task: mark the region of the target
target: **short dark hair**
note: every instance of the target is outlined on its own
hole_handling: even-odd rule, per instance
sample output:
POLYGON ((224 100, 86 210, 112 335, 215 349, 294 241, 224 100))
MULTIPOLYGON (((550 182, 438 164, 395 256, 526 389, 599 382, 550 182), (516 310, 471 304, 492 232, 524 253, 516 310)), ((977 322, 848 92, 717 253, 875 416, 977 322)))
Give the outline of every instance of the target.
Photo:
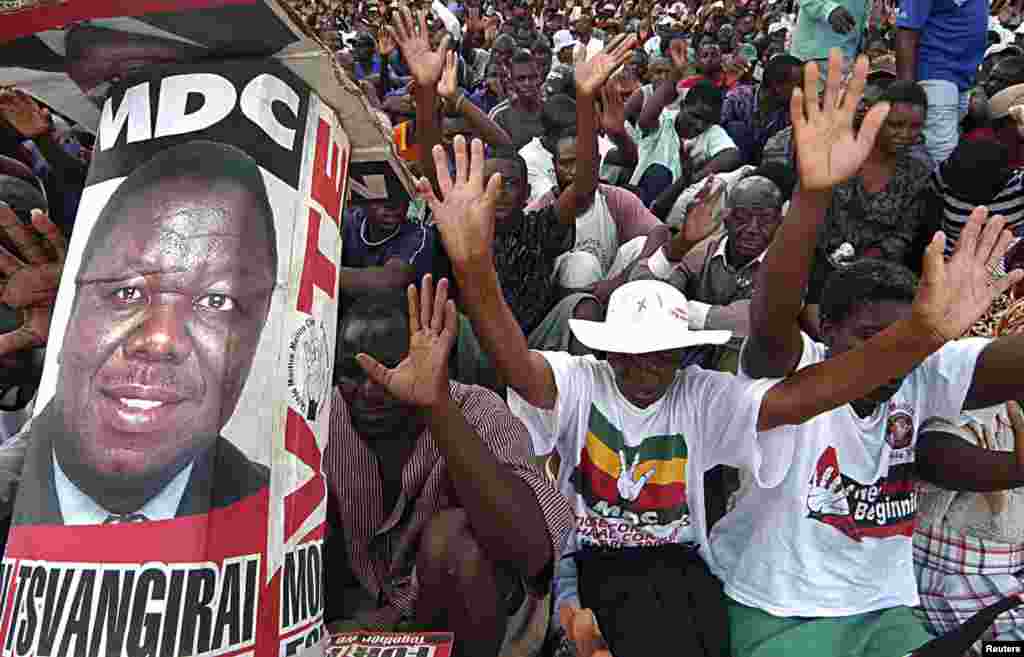
POLYGON ((764 85, 774 85, 785 81, 789 76, 793 68, 802 68, 802 61, 791 55, 783 53, 770 59, 765 66, 763 78, 764 85))
MULTIPOLYGON (((343 334, 348 323, 359 320, 370 322, 377 326, 394 323, 389 332, 395 331, 405 339, 404 350, 408 351, 409 320, 408 313, 408 303, 405 289, 396 288, 358 296, 348 303, 339 318, 335 358, 335 381, 336 383, 352 364, 346 363, 346 357, 353 358, 359 353, 366 353, 376 357, 380 356, 379 349, 375 354, 375 347, 382 336, 379 331, 377 334, 366 333, 359 344, 354 345, 356 353, 347 354, 343 353, 343 334)), ((385 366, 394 367, 399 363, 384 362, 385 366)))
POLYGON ((881 96, 880 100, 891 104, 902 103, 920 107, 927 111, 928 105, 928 98, 923 88, 916 82, 901 80, 897 80, 888 84, 881 96))
POLYGON ((1008 147, 1002 143, 991 139, 982 139, 974 140, 962 139, 948 159, 940 165, 939 171, 943 181, 953 195, 963 201, 978 204, 987 204, 1003 190, 1012 172, 1010 165, 1010 153, 1008 147))
POLYGON ((797 177, 794 169, 785 162, 777 161, 763 162, 751 175, 760 176, 764 177, 772 181, 780 191, 784 201, 789 201, 792 197, 793 192, 797 181, 797 177))
POLYGON ((867 304, 884 301, 913 302, 918 282, 917 276, 908 268, 902 264, 875 258, 862 258, 836 270, 826 280, 821 297, 820 312, 822 321, 827 321, 833 324, 841 324, 857 310, 867 304))
POLYGON ((557 140, 564 129, 570 126, 576 126, 576 103, 574 99, 563 93, 549 97, 541 112, 541 123, 544 130, 544 137, 557 140))
POLYGON ((707 80, 701 80, 690 89, 683 102, 684 105, 690 106, 702 103, 709 105, 717 114, 720 114, 724 98, 723 91, 707 80))
POLYGON ((249 193, 267 233, 267 240, 275 277, 278 259, 274 218, 266 187, 258 164, 254 158, 239 148, 229 144, 205 140, 193 140, 164 150, 133 170, 114 192, 100 213, 84 247, 80 271, 85 270, 95 252, 118 225, 122 208, 128 200, 165 181, 193 181, 208 190, 222 183, 239 185, 249 193))
POLYGON ((509 61, 509 68, 515 65, 528 65, 533 66, 535 63, 534 57, 530 51, 523 49, 518 49, 509 61))

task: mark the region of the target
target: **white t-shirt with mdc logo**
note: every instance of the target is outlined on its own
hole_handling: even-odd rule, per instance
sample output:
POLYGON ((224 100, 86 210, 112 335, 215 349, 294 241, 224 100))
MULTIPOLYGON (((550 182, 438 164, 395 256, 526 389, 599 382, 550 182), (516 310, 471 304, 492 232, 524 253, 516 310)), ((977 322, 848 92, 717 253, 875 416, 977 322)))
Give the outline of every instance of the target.
MULTIPOLYGON (((725 584, 725 592, 736 601, 782 617, 840 617, 899 606, 917 606, 919 601, 912 560, 912 538, 917 508, 914 467, 916 436, 920 425, 930 417, 958 417, 969 389, 978 355, 990 341, 978 338, 950 342, 909 374, 894 397, 863 420, 847 405, 823 414, 795 428, 794 450, 775 450, 762 442, 761 449, 767 460, 789 458, 789 463, 778 462, 769 467, 773 471, 789 467, 781 484, 767 489, 745 475, 734 509, 715 525, 710 538, 712 568, 725 584)), ((798 370, 825 360, 828 348, 804 335, 804 348, 798 370)))

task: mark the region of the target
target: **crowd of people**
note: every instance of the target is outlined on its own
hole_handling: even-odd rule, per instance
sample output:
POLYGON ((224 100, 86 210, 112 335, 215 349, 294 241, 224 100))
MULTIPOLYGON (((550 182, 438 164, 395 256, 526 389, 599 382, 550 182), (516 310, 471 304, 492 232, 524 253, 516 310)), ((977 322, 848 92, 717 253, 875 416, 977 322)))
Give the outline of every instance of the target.
MULTIPOLYGON (((322 463, 329 490, 325 620, 331 630, 453 631, 458 655, 633 657, 668 648, 681 654, 762 657, 789 655, 981 655, 981 639, 1024 640, 1024 398, 1024 246, 1024 9, 1024 4, 979 0, 740 0, 692 1, 435 0, 430 4, 311 0, 294 7, 365 94, 418 181, 415 196, 352 203, 345 214, 329 443, 322 463)), ((0 498, 7 516, 19 485, 55 298, 94 137, 17 88, 0 90, 0 498)))

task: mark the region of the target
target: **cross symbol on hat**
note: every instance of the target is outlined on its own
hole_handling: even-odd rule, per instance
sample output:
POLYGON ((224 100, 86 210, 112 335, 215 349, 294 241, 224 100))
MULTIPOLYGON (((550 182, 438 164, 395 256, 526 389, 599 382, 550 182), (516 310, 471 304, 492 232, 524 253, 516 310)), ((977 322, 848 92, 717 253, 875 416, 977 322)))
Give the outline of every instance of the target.
POLYGON ((641 298, 638 302, 637 308, 637 312, 641 312, 646 310, 647 301, 646 298, 641 298))

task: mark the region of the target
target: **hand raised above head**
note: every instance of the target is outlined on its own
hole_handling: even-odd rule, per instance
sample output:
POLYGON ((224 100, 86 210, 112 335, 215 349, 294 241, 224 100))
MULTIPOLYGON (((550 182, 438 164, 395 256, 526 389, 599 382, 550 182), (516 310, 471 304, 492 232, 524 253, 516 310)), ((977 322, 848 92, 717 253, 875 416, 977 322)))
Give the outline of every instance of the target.
POLYGON ((828 77, 823 101, 819 104, 817 92, 819 73, 814 63, 805 64, 803 88, 794 90, 790 105, 792 118, 794 143, 801 189, 812 191, 823 191, 847 180, 858 172, 874 146, 877 135, 889 111, 889 103, 877 103, 868 113, 857 132, 853 127, 854 118, 865 87, 869 64, 865 56, 858 57, 853 74, 845 93, 840 93, 842 57, 838 49, 833 49, 830 56, 828 77))
POLYGON ((443 147, 438 145, 432 150, 438 177, 438 184, 442 197, 438 198, 429 182, 422 178, 417 184, 417 191, 431 209, 445 249, 454 266, 489 265, 493 259, 492 253, 495 230, 495 207, 500 194, 502 179, 501 174, 495 174, 484 184, 484 147, 480 139, 474 139, 469 149, 464 137, 458 134, 454 141, 456 171, 454 181, 449 172, 449 158, 443 147))
POLYGON ((932 338, 943 342, 959 338, 988 310, 994 300, 1012 286, 1024 279, 1024 271, 1017 269, 1006 274, 1002 269, 1003 260, 1013 239, 1012 233, 1005 229, 1005 219, 1001 216, 989 216, 987 208, 978 206, 972 213, 960 236, 953 254, 948 260, 944 259, 945 234, 937 232, 925 253, 923 275, 913 305, 913 317, 932 338))
POLYGON ((387 28, 392 37, 397 44, 416 84, 421 87, 433 89, 441 78, 445 63, 445 55, 450 42, 450 36, 445 35, 437 51, 430 48, 429 35, 426 20, 426 12, 419 12, 417 25, 408 7, 402 7, 394 16, 392 25, 387 28))
POLYGON ((611 75, 630 59, 637 38, 633 35, 619 36, 602 51, 586 61, 577 64, 575 68, 575 79, 577 95, 589 98, 595 98, 600 90, 605 84, 611 75))

